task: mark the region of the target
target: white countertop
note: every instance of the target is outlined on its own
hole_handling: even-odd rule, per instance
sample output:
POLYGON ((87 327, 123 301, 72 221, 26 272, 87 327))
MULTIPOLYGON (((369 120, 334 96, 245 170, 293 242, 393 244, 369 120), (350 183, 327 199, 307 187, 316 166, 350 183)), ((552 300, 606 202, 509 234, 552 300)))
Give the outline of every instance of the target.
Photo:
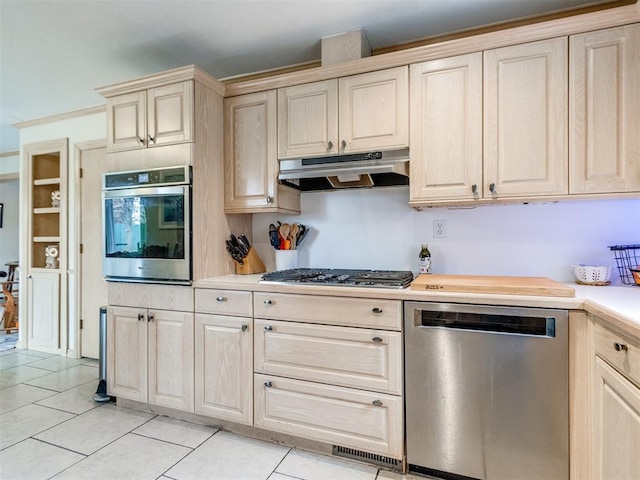
POLYGON ((583 310, 601 317, 619 327, 640 338, 640 286, 588 286, 569 283, 565 284, 575 289, 575 297, 562 297, 480 294, 428 291, 419 291, 408 289, 393 289, 287 284, 272 282, 259 283, 263 274, 252 275, 230 275, 206 279, 194 282, 194 288, 208 288, 263 291, 278 293, 292 293, 314 295, 335 295, 347 297, 361 297, 406 300, 470 303, 572 309, 583 310))

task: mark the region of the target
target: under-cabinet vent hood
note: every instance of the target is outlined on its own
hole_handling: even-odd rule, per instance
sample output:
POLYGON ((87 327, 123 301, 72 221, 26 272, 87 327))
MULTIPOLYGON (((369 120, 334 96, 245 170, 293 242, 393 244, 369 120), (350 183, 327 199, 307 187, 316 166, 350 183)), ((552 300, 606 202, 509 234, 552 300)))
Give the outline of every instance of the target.
POLYGON ((302 191, 313 191, 360 187, 377 187, 405 185, 409 185, 409 149, 382 151, 321 157, 281 160, 279 179, 282 183, 292 186, 302 191))

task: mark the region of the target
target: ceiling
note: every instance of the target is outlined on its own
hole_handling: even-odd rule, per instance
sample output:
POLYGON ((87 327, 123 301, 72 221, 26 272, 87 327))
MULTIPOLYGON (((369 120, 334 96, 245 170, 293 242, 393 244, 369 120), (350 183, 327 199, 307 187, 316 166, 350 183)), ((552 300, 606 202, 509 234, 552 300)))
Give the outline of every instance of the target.
POLYGON ((19 135, 15 123, 101 104, 105 101, 95 92, 95 88, 195 63, 217 79, 320 59, 320 38, 362 28, 373 49, 427 37, 518 18, 603 2, 594 0, 201 0, 0 0, 0 153, 19 150, 19 135))

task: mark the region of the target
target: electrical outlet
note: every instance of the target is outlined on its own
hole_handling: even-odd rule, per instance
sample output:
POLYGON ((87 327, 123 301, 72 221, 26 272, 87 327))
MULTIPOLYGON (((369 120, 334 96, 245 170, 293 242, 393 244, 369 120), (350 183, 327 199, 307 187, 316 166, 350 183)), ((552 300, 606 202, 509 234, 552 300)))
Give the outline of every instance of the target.
POLYGON ((436 238, 446 238, 447 236, 447 229, 446 220, 442 219, 438 220, 434 220, 433 223, 433 237, 436 238))

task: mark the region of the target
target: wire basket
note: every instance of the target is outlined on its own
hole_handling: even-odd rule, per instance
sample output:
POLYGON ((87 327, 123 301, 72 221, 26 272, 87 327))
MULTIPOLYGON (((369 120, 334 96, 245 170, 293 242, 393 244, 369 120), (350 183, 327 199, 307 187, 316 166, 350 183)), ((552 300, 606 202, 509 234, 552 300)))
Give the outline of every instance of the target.
POLYGON ((636 283, 633 277, 631 269, 636 269, 640 264, 640 244, 633 245, 620 245, 608 246, 614 253, 617 268, 620 278, 623 284, 630 285, 636 284, 636 283))

